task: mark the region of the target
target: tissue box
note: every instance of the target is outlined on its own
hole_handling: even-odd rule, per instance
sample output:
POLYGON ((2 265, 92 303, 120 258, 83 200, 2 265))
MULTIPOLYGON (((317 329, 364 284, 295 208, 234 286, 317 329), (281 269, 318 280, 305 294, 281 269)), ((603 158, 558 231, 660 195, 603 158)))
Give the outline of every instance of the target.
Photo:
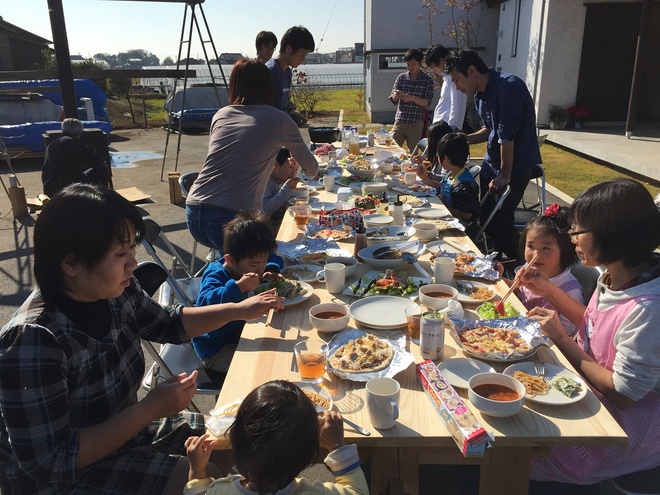
POLYGON ((449 383, 442 375, 432 360, 426 360, 416 365, 416 375, 431 401, 464 457, 479 457, 483 456, 488 443, 489 435, 449 383))

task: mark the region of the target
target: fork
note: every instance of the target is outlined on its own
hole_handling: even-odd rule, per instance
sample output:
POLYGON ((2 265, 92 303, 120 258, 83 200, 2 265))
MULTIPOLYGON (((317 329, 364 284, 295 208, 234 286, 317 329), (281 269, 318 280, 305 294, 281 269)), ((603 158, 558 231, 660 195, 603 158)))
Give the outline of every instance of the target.
POLYGON ((535 361, 534 363, 534 367, 536 374, 542 377, 545 377, 545 363, 541 361, 535 361))

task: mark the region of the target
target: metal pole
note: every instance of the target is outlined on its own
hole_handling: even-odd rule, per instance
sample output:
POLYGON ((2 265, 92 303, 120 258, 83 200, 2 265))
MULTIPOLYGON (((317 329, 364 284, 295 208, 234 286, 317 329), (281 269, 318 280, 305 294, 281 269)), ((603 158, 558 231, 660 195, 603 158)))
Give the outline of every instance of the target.
POLYGON ((625 131, 625 135, 628 139, 633 135, 636 119, 643 68, 644 58, 644 46, 646 39, 648 20, 651 4, 651 0, 643 0, 641 8, 639 29, 631 88, 625 131))
POLYGON ((47 0, 48 6, 54 45, 56 61, 63 101, 64 113, 66 117, 77 117, 77 104, 71 64, 67 33, 62 3, 62 0, 47 0))

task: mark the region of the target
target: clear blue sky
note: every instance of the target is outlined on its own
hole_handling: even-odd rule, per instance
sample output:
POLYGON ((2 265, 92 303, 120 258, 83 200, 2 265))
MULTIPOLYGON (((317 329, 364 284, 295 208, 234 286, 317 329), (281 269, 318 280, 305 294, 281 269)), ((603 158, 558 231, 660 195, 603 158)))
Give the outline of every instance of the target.
MULTIPOLYGON (((251 57, 255 57, 254 39, 260 30, 274 31, 279 40, 287 29, 294 25, 302 25, 311 31, 321 53, 330 52, 342 47, 352 47, 355 42, 364 42, 364 5, 362 0, 206 0, 202 5, 218 52, 240 52, 251 57)), ((163 60, 167 55, 175 59, 178 52, 184 9, 184 4, 167 2, 112 0, 62 0, 66 21, 69 44, 71 54, 89 57, 97 53, 117 54, 132 49, 145 49, 163 60)), ((8 22, 47 39, 53 40, 46 0, 1 0, 0 15, 8 22)), ((194 30, 191 57, 203 58, 199 37, 194 30)), ((200 14, 199 21, 203 34, 205 30, 200 14)))

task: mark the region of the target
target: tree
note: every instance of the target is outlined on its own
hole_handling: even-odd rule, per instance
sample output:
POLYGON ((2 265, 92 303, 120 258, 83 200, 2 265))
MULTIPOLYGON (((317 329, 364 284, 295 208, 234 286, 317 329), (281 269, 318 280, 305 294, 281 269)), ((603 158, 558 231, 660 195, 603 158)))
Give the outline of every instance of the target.
POLYGON ((116 67, 119 65, 117 61, 117 55, 113 55, 105 53, 98 53, 93 56, 94 59, 107 61, 106 62, 112 67, 116 67))
POLYGON ((306 73, 297 69, 293 69, 293 77, 296 83, 291 85, 291 97, 292 103, 309 117, 313 115, 318 104, 328 98, 327 94, 318 85, 313 84, 306 73))
POLYGON ((422 0, 422 6, 425 12, 424 15, 418 15, 417 17, 420 22, 424 23, 426 22, 428 26, 429 46, 434 45, 433 33, 433 29, 434 17, 439 14, 443 13, 443 9, 438 8, 436 4, 437 0, 422 0))
POLYGON ((175 65, 175 63, 172 57, 168 56, 162 61, 162 65, 175 65))
POLYGON ((160 61, 158 57, 153 54, 152 53, 142 49, 132 49, 125 52, 120 52, 117 56, 117 65, 122 66, 126 65, 130 59, 141 59, 144 66, 151 66, 160 65, 160 61))
POLYGON ((475 47, 478 43, 483 0, 446 0, 446 4, 450 11, 451 21, 443 31, 442 34, 453 41, 457 49, 475 47), (464 10, 464 15, 459 12, 464 10))

